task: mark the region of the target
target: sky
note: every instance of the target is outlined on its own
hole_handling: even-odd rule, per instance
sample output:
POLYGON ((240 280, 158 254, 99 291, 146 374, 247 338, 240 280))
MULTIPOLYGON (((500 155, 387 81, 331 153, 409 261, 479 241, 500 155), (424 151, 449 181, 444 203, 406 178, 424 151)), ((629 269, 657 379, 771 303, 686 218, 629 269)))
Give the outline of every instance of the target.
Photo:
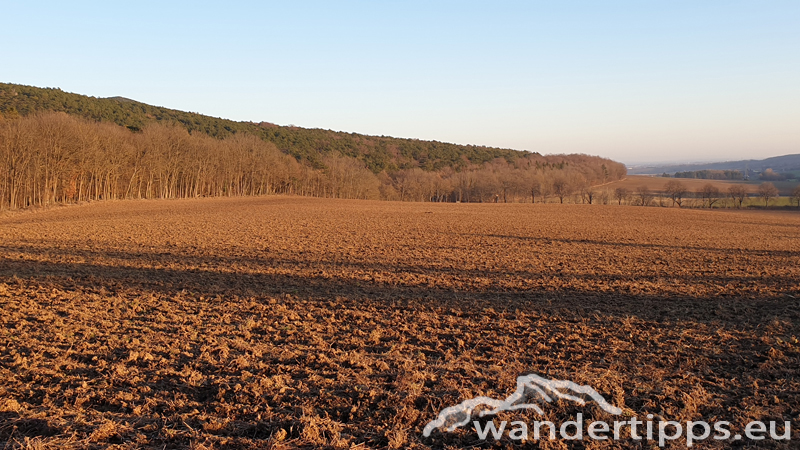
POLYGON ((0 36, 0 81, 52 88, 98 97, 123 96, 154 105, 242 121, 265 121, 284 125, 509 148, 547 153, 583 153, 604 156, 630 164, 728 160, 800 153, 800 1, 436 1, 228 1, 47 2, 49 1, 3 2, 0 36))

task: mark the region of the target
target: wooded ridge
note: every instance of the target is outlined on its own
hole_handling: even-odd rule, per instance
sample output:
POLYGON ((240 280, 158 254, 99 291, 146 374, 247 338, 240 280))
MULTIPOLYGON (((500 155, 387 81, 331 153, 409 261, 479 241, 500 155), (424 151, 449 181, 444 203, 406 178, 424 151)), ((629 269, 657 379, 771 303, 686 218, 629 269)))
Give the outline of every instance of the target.
POLYGON ((280 193, 324 197, 423 201, 502 202, 537 201, 553 196, 563 203, 565 197, 578 194, 582 201, 593 202, 592 186, 623 178, 626 174, 624 165, 607 159, 588 155, 546 155, 512 150, 383 137, 232 121, 147 105, 123 98, 99 99, 60 91, 0 83, 0 209, 104 199, 258 195, 280 193))

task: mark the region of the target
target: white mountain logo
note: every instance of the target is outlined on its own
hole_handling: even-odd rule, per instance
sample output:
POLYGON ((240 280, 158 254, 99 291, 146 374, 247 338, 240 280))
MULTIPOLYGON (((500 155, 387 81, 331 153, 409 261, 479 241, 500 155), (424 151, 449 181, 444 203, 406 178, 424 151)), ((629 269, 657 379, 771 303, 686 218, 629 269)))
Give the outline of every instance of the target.
POLYGON ((437 418, 426 425, 423 431, 423 436, 428 437, 434 429, 445 427, 450 432, 469 423, 472 418, 472 411, 479 406, 484 405, 490 408, 481 411, 478 416, 494 415, 502 411, 508 411, 526 409, 534 409, 538 414, 543 414, 541 407, 536 403, 529 402, 530 397, 539 397, 549 403, 555 399, 564 399, 571 400, 581 405, 586 405, 585 395, 593 400, 605 411, 616 416, 622 413, 621 409, 608 403, 599 393, 589 386, 579 385, 573 382, 565 380, 550 380, 534 374, 518 376, 516 391, 504 400, 500 400, 482 396, 467 400, 457 405, 446 408, 439 413, 437 418))

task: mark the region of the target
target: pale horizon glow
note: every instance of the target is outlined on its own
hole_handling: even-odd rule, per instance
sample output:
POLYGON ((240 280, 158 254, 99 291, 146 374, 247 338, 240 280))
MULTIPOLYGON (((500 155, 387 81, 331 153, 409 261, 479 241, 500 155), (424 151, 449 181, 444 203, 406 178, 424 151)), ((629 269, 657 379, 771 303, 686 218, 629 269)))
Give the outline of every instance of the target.
POLYGON ((46 87, 98 97, 123 96, 154 105, 240 121, 267 122, 312 128, 528 150, 543 153, 583 153, 604 156, 630 164, 757 159, 800 152, 800 3, 791 1, 559 2, 346 1, 342 2, 138 2, 124 6, 106 2, 42 2, 4 4, 0 81, 46 87))

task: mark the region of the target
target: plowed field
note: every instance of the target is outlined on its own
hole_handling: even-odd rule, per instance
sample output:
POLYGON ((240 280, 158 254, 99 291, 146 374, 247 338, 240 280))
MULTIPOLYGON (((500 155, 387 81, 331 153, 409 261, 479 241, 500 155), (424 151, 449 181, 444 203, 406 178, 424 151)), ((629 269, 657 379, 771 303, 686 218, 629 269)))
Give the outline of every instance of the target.
MULTIPOLYGON (((415 204, 272 197, 266 198, 109 202, 0 216, 0 448, 444 448, 516 446, 518 441, 481 441, 472 426, 422 437, 422 429, 443 408, 479 395, 504 398, 514 391, 517 376, 531 373, 591 386, 626 415, 674 420, 728 420, 738 432, 748 420, 791 422, 793 441, 701 442, 694 448, 727 448, 738 445, 765 448, 798 448, 800 415, 800 214, 745 211, 710 211, 589 205, 415 204)), ((657 448, 656 443, 628 438, 617 441, 528 441, 543 448, 657 448)), ((581 412, 596 419, 609 417, 597 408, 563 401, 545 406, 545 418, 561 423, 581 412)), ((502 413, 510 420, 535 418, 531 413, 502 413)), ((685 440, 666 445, 685 449, 685 440)))

